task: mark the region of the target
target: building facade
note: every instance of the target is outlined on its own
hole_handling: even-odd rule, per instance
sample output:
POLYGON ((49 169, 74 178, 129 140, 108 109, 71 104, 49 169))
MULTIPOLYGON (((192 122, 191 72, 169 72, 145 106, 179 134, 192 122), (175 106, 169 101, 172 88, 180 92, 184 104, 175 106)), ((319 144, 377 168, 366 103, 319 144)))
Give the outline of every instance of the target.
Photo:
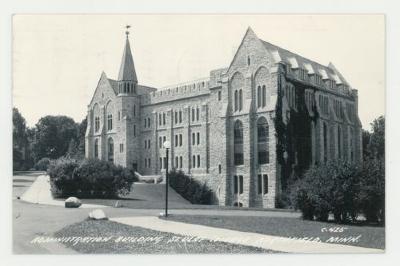
POLYGON ((312 164, 324 163, 329 160, 345 160, 356 163, 362 163, 361 125, 358 115, 358 92, 350 86, 333 64, 325 66, 262 40, 249 28, 246 33, 231 63, 227 68, 212 70, 207 78, 158 89, 138 84, 128 34, 117 81, 109 78, 103 72, 88 108, 86 139, 86 157, 111 161, 118 165, 134 167, 142 175, 161 175, 165 174, 166 154, 163 144, 167 139, 171 143, 169 165, 207 184, 213 191, 215 204, 233 206, 274 208, 285 189, 289 179, 305 170, 312 164))

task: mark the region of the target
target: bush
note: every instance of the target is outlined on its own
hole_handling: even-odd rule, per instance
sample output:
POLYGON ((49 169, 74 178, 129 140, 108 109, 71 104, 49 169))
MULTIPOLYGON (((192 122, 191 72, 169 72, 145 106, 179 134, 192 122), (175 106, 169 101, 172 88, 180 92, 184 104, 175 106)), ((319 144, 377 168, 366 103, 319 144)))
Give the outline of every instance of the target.
POLYGON ((356 221, 357 213, 358 196, 360 192, 360 184, 359 180, 360 174, 360 170, 357 166, 344 162, 329 162, 326 164, 313 166, 305 173, 303 177, 293 184, 291 188, 291 200, 296 209, 300 209, 304 218, 309 220, 316 219, 320 221, 328 221, 329 214, 333 214, 335 221, 340 223, 345 222, 356 221))
POLYGON ((132 185, 135 179, 134 176, 130 170, 121 166, 117 166, 110 162, 93 159, 86 160, 79 164, 74 159, 63 159, 56 162, 50 166, 49 173, 52 186, 53 195, 60 197, 65 197, 74 196, 82 198, 112 198, 128 194, 131 190, 132 185))
POLYGON ((34 165, 35 170, 42 171, 47 171, 51 161, 50 158, 45 157, 45 158, 40 159, 35 165, 35 167, 34 165))
POLYGON ((193 204, 212 204, 213 194, 211 190, 206 183, 203 183, 197 180, 186 175, 181 171, 176 171, 174 170, 169 173, 169 185, 179 194, 184 198, 189 201, 193 204))

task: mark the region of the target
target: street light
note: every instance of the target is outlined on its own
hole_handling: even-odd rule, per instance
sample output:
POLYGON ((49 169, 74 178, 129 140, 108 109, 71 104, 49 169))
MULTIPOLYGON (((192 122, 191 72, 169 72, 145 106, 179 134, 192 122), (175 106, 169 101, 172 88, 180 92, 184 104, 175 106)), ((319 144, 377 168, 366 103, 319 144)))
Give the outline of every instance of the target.
POLYGON ((169 154, 169 150, 171 146, 171 143, 169 141, 165 141, 163 144, 163 146, 166 150, 166 186, 165 209, 165 217, 169 216, 168 215, 168 189, 169 183, 168 174, 168 170, 169 154))

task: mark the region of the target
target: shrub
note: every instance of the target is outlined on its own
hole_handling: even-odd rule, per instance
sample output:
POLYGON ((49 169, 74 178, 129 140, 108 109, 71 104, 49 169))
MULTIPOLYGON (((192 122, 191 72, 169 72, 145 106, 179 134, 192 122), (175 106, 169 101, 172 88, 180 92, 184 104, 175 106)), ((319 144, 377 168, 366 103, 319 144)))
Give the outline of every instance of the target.
POLYGON ((45 157, 45 158, 40 159, 35 165, 34 168, 39 171, 47 171, 51 161, 50 158, 45 157))
POLYGON ((345 222, 354 221, 357 216, 357 205, 360 188, 359 184, 360 170, 357 166, 344 162, 338 162, 330 162, 329 163, 311 167, 304 175, 304 177, 298 180, 291 186, 291 200, 296 209, 300 209, 304 219, 312 220, 314 218, 320 221, 328 221, 329 214, 333 214, 336 222, 345 222))
POLYGON ((189 201, 193 204, 212 204, 213 194, 211 190, 208 186, 207 183, 203 183, 197 180, 186 175, 181 171, 172 170, 169 174, 169 185, 179 194, 184 198, 189 201))
POLYGON ((79 165, 77 161, 72 159, 61 158, 51 162, 47 171, 50 177, 51 191, 53 196, 57 197, 70 196, 74 196, 80 184, 76 183, 75 172, 79 165))
POLYGON ((135 179, 131 170, 121 166, 117 166, 110 162, 93 159, 86 160, 79 164, 74 159, 62 159, 64 160, 59 160, 53 165, 50 168, 49 174, 55 196, 63 196, 61 197, 76 196, 82 198, 112 198, 128 194, 131 190, 132 185, 135 179))

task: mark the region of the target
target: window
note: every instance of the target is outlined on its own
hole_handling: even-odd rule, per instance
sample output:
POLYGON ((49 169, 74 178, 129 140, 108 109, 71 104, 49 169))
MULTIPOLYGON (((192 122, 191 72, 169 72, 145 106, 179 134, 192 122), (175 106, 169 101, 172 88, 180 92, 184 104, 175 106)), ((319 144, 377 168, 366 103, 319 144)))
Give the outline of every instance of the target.
POLYGON ((120 153, 124 152, 124 144, 121 143, 120 146, 120 153))
POLYGON ((183 164, 182 161, 183 163, 183 158, 184 157, 180 156, 180 167, 181 169, 183 164))
POLYGON ((339 125, 337 128, 337 139, 338 155, 339 160, 342 156, 341 145, 342 136, 341 138, 341 128, 339 125))
POLYGON ((176 148, 178 145, 178 135, 175 135, 175 144, 174 142, 176 148))
POLYGON ((167 114, 163 113, 163 125, 166 125, 166 115, 167 114))
POLYGON ((98 147, 99 149, 98 144, 98 139, 95 139, 94 150, 94 157, 96 158, 100 157, 98 155, 98 147))
POLYGON ((201 144, 200 143, 200 134, 201 133, 197 132, 197 145, 201 144))
POLYGON ((234 95, 234 110, 235 112, 238 111, 238 99, 239 101, 238 96, 238 92, 239 91, 235 90, 234 95))
POLYGON ((258 159, 258 164, 265 164, 269 163, 269 130, 267 121, 265 117, 260 117, 257 121, 257 139, 258 159))
POLYGON ((112 122, 112 114, 108 114, 107 119, 107 125, 108 131, 112 130, 113 125, 112 122))
POLYGON ((161 126, 162 119, 162 115, 160 112, 158 117, 159 119, 159 126, 161 126))
POLYGON ((95 117, 95 132, 98 132, 100 127, 100 118, 99 117, 95 117))
POLYGON ((163 169, 167 169, 166 168, 168 162, 166 157, 163 158, 164 162, 163 169))
POLYGON ((151 127, 151 119, 149 118, 147 118, 147 123, 148 125, 146 126, 151 127))
POLYGON ((260 174, 258 174, 257 179, 257 188, 258 194, 262 194, 262 187, 263 189, 262 182, 262 175, 260 174))
POLYGON ((327 127, 326 123, 323 123, 323 143, 324 153, 323 151, 324 157, 324 161, 327 162, 328 156, 328 141, 327 139, 328 135, 327 137, 328 132, 327 131, 327 127))
POLYGON ((147 158, 144 158, 144 163, 146 169, 147 167, 147 158))
POLYGON ((243 110, 242 109, 243 104, 243 100, 242 89, 240 89, 239 92, 239 111, 243 110))
POLYGON ((134 105, 133 108, 133 115, 135 118, 136 114, 136 105, 134 105))
POLYGON ((179 123, 178 122, 178 113, 176 110, 174 113, 175 124, 179 123))
POLYGON ((178 156, 176 156, 175 159, 175 168, 178 168, 178 156))
POLYGON ((195 133, 192 133, 192 145, 195 145, 195 133))
POLYGON ((148 166, 150 169, 151 165, 151 158, 148 158, 148 166))
POLYGON ((162 157, 159 157, 159 165, 160 169, 163 169, 162 164, 162 157))
POLYGON ((257 89, 257 107, 260 108, 262 104, 262 95, 261 86, 258 86, 257 89))
POLYGON ((182 134, 180 134, 179 137, 179 146, 182 146, 182 134))
POLYGON ((192 108, 192 121, 196 120, 195 119, 195 110, 196 109, 192 108))
POLYGON ((242 175, 238 176, 235 175, 234 178, 234 193, 237 194, 243 194, 243 177, 242 175))
POLYGON ((249 55, 247 58, 247 65, 250 66, 251 61, 249 55))
POLYGON ((195 168, 196 166, 196 157, 194 154, 192 157, 192 168, 195 168))
POLYGON ((133 128, 133 134, 135 138, 136 136, 136 126, 134 123, 133 128))
POLYGON ((268 175, 264 174, 263 177, 263 194, 267 194, 268 192, 268 175))
POLYGON ((160 135, 159 140, 159 148, 162 148, 162 138, 160 135))
POLYGON ((237 165, 243 165, 244 161, 243 152, 243 126, 241 122, 242 121, 237 120, 234 125, 234 164, 237 165))
POLYGON ((197 166, 199 169, 201 164, 200 161, 200 155, 197 155, 197 166))
POLYGON ((166 136, 163 136, 163 143, 162 144, 166 142, 166 136))
POLYGON ((182 112, 180 109, 179 114, 179 123, 182 123, 182 112))
POLYGON ((221 95, 221 91, 218 91, 218 101, 221 101, 222 97, 221 95))
POLYGON ((196 109, 196 120, 199 121, 200 115, 200 110, 198 106, 196 109))
POLYGON ((218 166, 218 171, 220 175, 222 172, 222 167, 220 163, 218 166))
POLYGON ((147 126, 147 119, 144 119, 144 128, 148 127, 147 126))
POLYGON ((264 84, 262 87, 262 107, 265 107, 266 105, 266 87, 264 84))
POLYGON ((114 139, 110 138, 108 140, 108 161, 110 162, 114 162, 114 145, 113 140, 114 139))
POLYGON ((121 113, 122 112, 118 111, 118 121, 120 121, 121 117, 121 113))

